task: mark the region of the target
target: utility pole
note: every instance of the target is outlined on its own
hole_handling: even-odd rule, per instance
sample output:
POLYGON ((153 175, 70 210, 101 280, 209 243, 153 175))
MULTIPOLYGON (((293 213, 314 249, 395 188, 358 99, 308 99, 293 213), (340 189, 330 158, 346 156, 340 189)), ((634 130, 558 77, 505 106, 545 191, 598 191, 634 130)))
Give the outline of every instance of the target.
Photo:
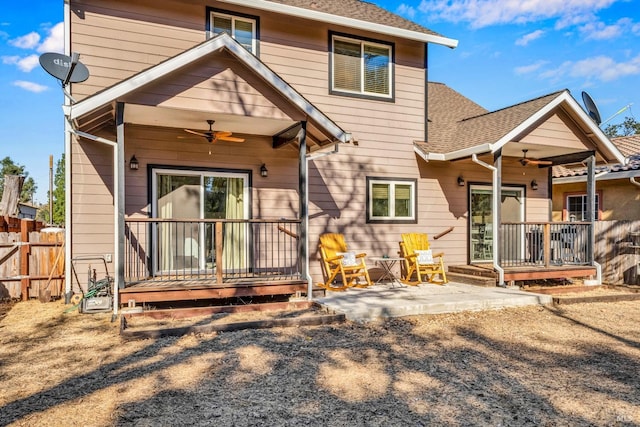
POLYGON ((49 174, 49 224, 53 226, 53 155, 49 155, 49 169, 50 167, 49 174))

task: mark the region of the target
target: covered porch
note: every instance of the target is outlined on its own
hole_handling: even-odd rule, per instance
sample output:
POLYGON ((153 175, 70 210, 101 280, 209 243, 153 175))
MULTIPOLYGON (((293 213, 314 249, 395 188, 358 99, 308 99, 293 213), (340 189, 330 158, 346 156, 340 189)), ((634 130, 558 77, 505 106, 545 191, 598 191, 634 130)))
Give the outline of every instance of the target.
POLYGON ((597 219, 595 165, 610 162, 624 163, 626 159, 567 90, 557 92, 492 112, 485 110, 466 100, 461 104, 460 95, 441 85, 430 85, 442 104, 429 124, 429 141, 413 143, 416 155, 428 163, 443 162, 459 169, 458 186, 466 190, 466 209, 461 209, 459 198, 448 197, 450 204, 457 203, 455 215, 466 220, 467 247, 465 264, 457 260, 449 266, 449 272, 489 278, 488 282, 504 286, 513 281, 571 277, 592 277, 601 282, 601 270, 594 258, 594 223, 597 219), (552 167, 557 166, 583 164, 587 169, 587 188, 580 205, 574 207, 580 215, 568 215, 561 221, 552 221, 552 167), (444 114, 457 106, 456 115, 444 114))
MULTIPOLYGON (((112 224, 108 224, 109 216, 101 213, 100 235, 111 233, 111 247, 77 243, 96 231, 91 217, 69 222, 70 239, 78 235, 66 254, 70 259, 81 250, 113 252, 114 312, 131 301, 151 302, 303 295, 311 299, 312 287, 308 271, 308 218, 307 171, 309 158, 337 151, 337 145, 351 141, 351 136, 227 34, 221 34, 193 48, 67 107, 67 143, 76 147, 75 165, 84 161, 99 171, 89 179, 101 179, 113 200, 112 224), (268 178, 267 165, 280 173, 268 178), (112 159, 109 171, 105 157, 112 159)), ((92 210, 88 201, 74 204, 76 212, 92 210)), ((78 186, 89 187, 80 178, 78 186)))

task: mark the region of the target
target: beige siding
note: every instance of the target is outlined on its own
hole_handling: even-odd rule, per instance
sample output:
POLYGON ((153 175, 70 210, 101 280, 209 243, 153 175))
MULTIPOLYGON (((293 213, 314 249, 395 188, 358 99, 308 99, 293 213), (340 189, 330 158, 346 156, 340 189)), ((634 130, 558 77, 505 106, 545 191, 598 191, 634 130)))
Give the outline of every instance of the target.
POLYGON ((578 150, 584 150, 586 141, 584 137, 580 138, 581 133, 569 118, 564 114, 555 114, 534 129, 528 135, 521 139, 521 143, 536 144, 546 146, 559 146, 567 148, 574 148, 578 150))
MULTIPOLYGON (((71 188, 72 212, 72 257, 100 256, 114 253, 113 186, 113 149, 106 145, 98 143, 73 141, 71 160, 72 165, 71 188)), ((84 274, 86 267, 76 266, 84 281, 84 274)), ((112 274, 113 264, 108 265, 112 274)))

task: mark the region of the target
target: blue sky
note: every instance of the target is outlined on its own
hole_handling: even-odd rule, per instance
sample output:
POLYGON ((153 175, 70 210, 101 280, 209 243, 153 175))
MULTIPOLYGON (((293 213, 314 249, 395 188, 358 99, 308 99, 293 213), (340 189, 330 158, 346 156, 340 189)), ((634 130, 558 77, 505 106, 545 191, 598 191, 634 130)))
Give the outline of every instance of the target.
MULTIPOLYGON (((633 113, 640 110, 640 0, 372 0, 377 4, 410 19, 447 37, 459 40, 459 47, 453 50, 440 46, 430 47, 430 79, 446 84, 489 110, 495 110, 562 89, 568 89, 581 104, 581 91, 587 91, 595 101, 604 121, 629 104, 633 105, 608 123, 618 123, 626 116, 638 117, 633 113)), ((63 151, 63 120, 61 106, 63 98, 59 83, 40 68, 37 59, 42 52, 62 50, 62 0, 24 0, 4 5, 0 19, 0 128, 3 134, 0 157, 10 156, 14 161, 25 166, 38 185, 35 201, 47 201, 49 154, 58 160, 63 151)))

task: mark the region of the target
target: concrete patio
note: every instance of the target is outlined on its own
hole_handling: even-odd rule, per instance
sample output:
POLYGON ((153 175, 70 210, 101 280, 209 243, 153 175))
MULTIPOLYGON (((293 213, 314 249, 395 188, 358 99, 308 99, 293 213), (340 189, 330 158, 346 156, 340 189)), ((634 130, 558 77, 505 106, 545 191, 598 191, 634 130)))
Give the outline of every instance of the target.
POLYGON ((451 282, 445 285, 423 284, 416 286, 381 284, 366 288, 351 288, 343 292, 327 292, 326 296, 314 300, 321 305, 337 313, 345 314, 348 320, 360 322, 369 322, 387 318, 426 314, 436 314, 504 308, 509 307, 552 304, 552 296, 522 291, 517 289, 493 287, 482 287, 451 282))

